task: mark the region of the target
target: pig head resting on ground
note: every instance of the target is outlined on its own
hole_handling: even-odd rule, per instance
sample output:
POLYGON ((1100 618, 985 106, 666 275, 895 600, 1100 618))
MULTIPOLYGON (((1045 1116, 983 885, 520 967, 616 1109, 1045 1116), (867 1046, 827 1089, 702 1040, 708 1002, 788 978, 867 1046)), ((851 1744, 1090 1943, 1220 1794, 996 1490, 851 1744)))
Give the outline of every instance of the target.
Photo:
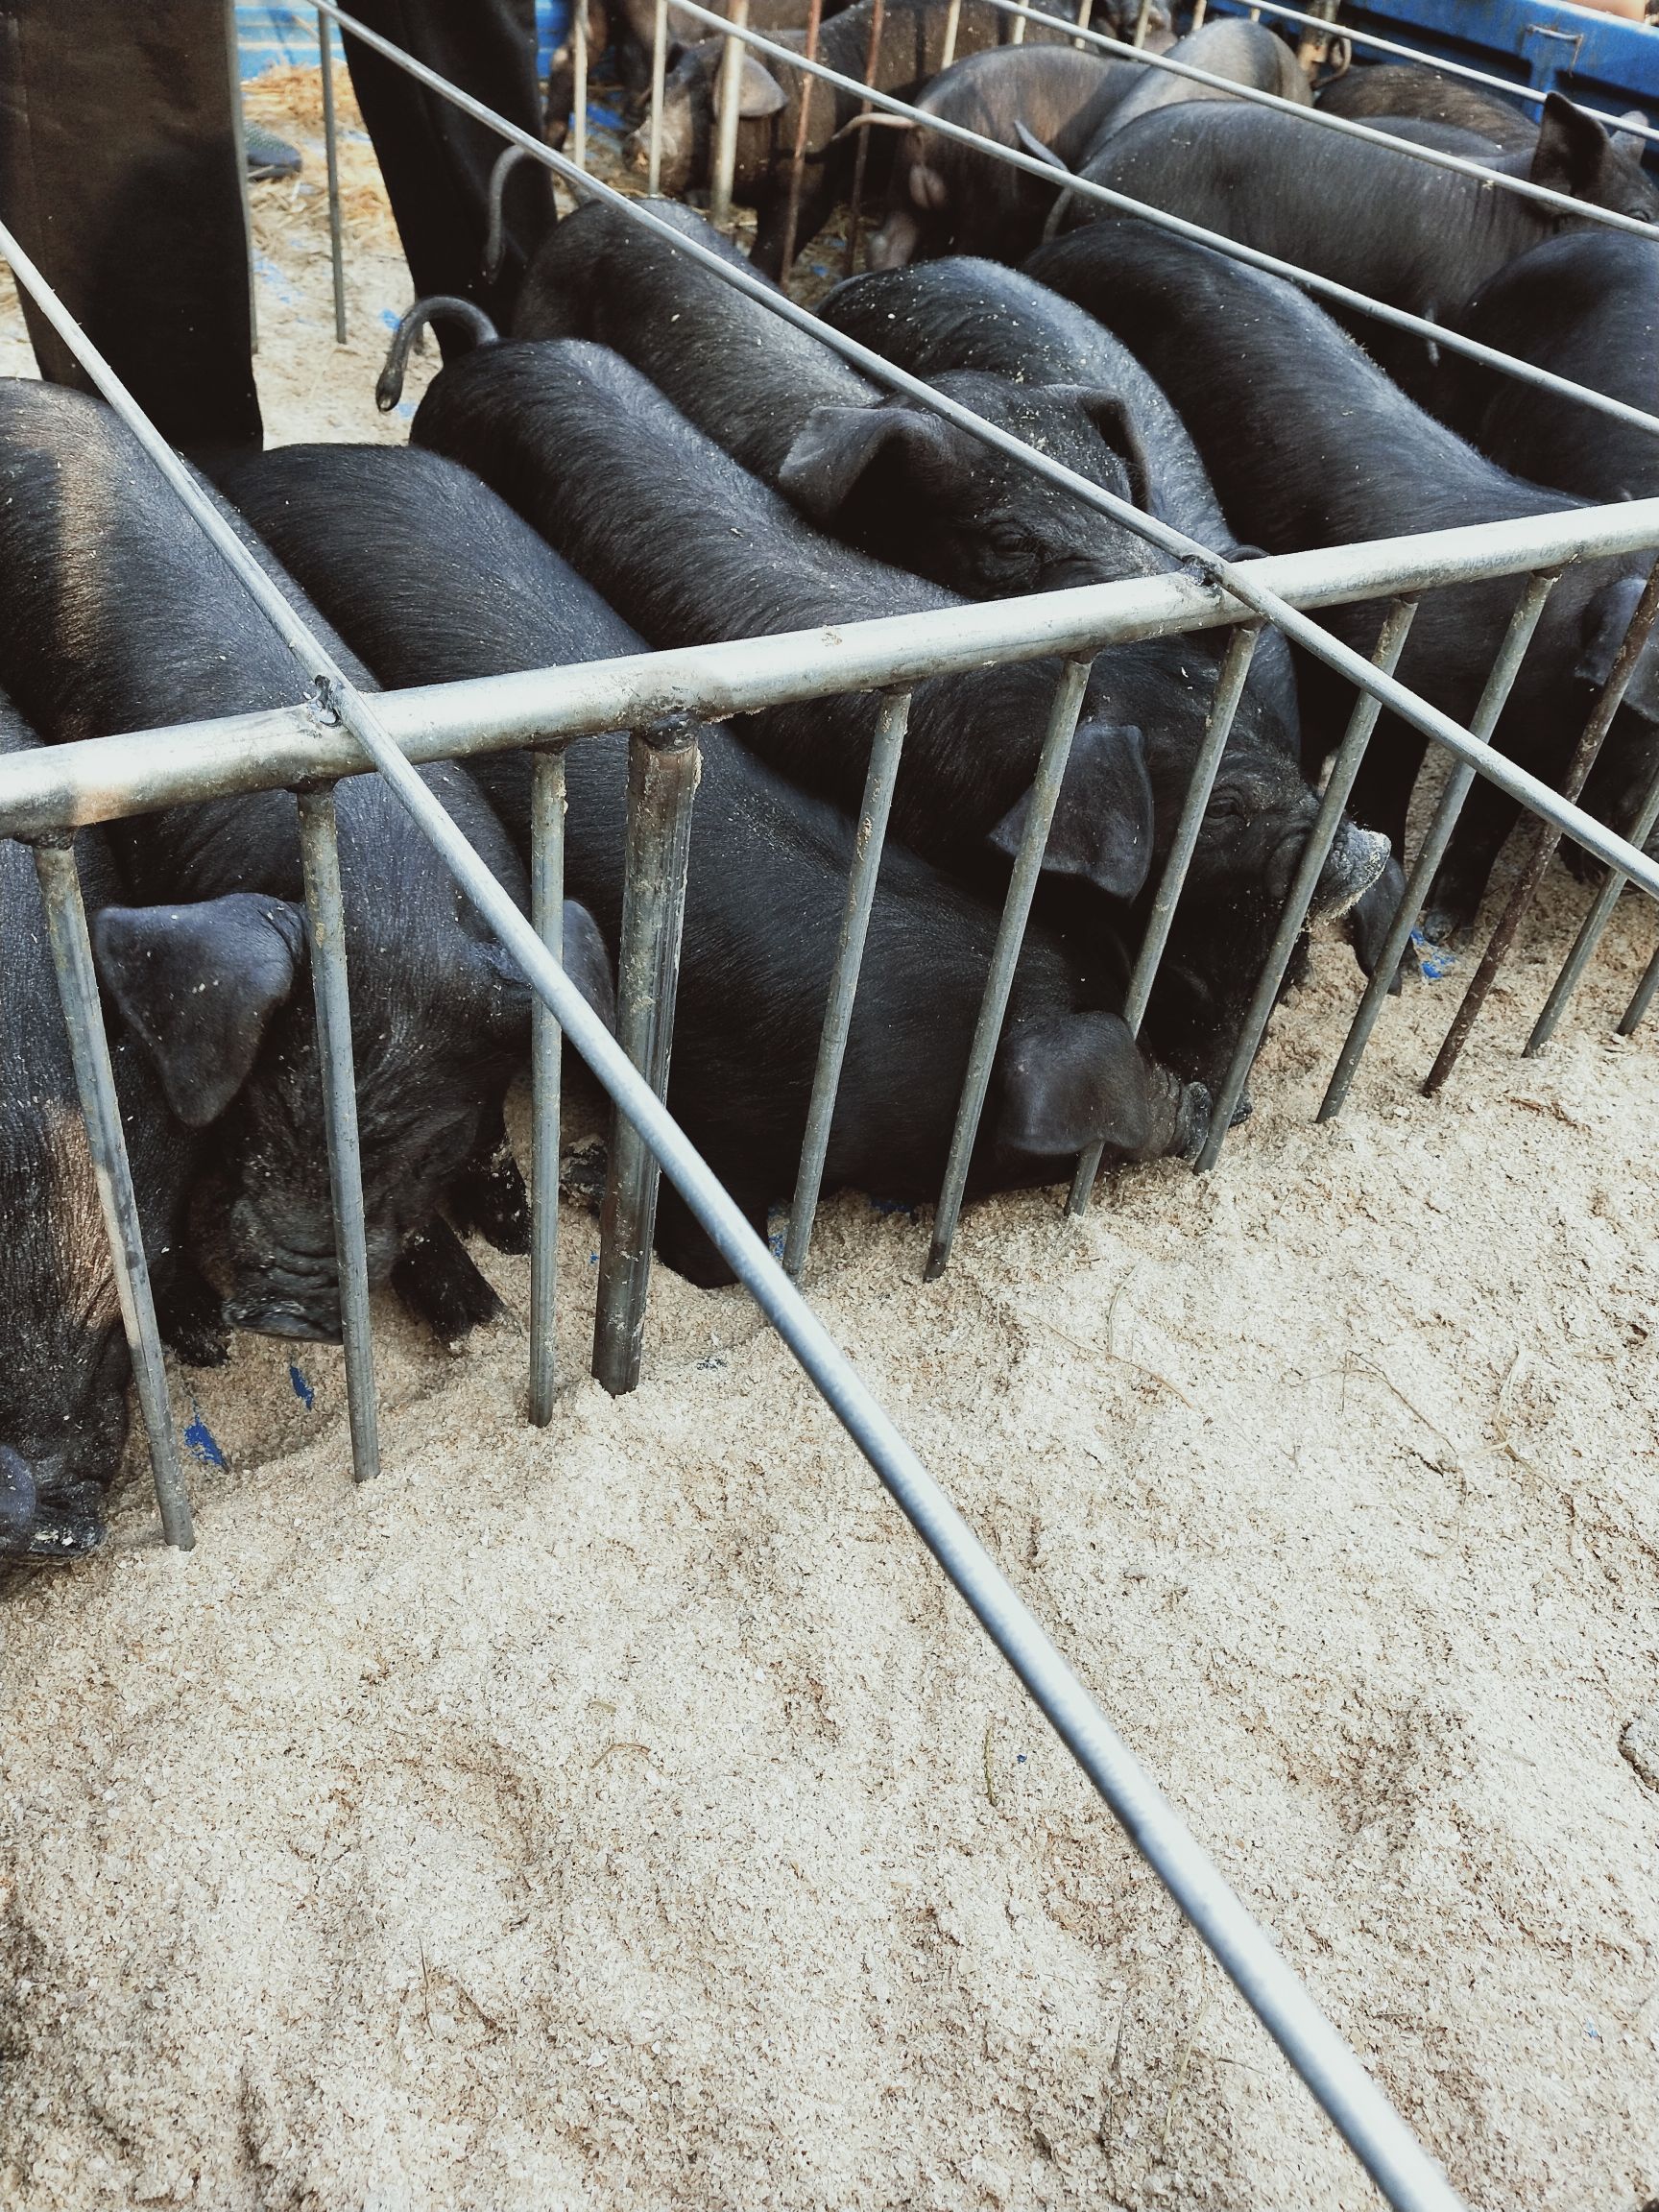
MULTIPOLYGON (((94 935, 102 980, 156 1069, 169 1106, 190 1128, 213 1131, 204 1155, 225 1198, 231 1323, 294 1337, 337 1338, 340 1306, 295 799, 272 791, 178 807, 120 824, 112 838, 130 903, 102 912, 94 935)), ((0 383, 0 589, 8 609, 0 678, 41 736, 56 742, 293 703, 304 688, 293 660, 233 574, 117 419, 98 403, 58 388, 15 380, 0 383)), ((353 777, 338 786, 339 834, 371 1278, 396 1284, 444 1336, 457 1335, 499 1306, 440 1210, 504 1238, 524 1238, 522 1190, 503 1144, 501 1098, 529 1044, 529 992, 429 846, 376 777, 353 777)), ((518 859, 469 777, 451 765, 425 771, 427 781, 514 895, 524 896, 518 859)))
MULTIPOLYGON (((693 817, 669 1106, 759 1232, 770 1204, 791 1193, 858 831, 849 815, 787 782, 718 726, 697 731, 703 767, 693 817)), ((639 653, 645 644, 526 523, 465 469, 422 449, 323 445, 250 457, 226 481, 243 509, 388 685, 416 685, 639 653)), ((826 1183, 925 1203, 937 1194, 998 923, 998 910, 890 838, 882 859, 826 1165, 826 1183)), ((1142 1055, 1119 1020, 1122 964, 1034 926, 1026 934, 970 1180, 974 1190, 1061 1180, 1084 1142, 1103 1142, 1116 1160, 1190 1151, 1202 1138, 1207 1100, 1142 1055)), ((621 925, 627 739, 617 733, 580 740, 566 752, 566 878, 614 944, 621 925)), ((665 1186, 658 1217, 658 1246, 668 1262, 703 1284, 732 1279, 687 1209, 665 1186)), ((481 757, 478 771, 520 847, 529 845, 529 757, 510 753, 481 757)))

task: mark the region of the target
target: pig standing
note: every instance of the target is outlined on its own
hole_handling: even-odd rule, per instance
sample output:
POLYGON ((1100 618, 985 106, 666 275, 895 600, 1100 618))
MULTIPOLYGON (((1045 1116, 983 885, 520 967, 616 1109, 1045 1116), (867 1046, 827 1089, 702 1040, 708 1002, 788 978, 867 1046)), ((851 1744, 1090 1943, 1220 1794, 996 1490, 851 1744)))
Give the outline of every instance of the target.
POLYGON ((1381 62, 1355 66, 1320 88, 1314 104, 1329 113, 1383 126, 1388 119, 1412 118, 1475 132, 1507 152, 1530 152, 1537 140, 1537 125, 1511 102, 1432 69, 1415 64, 1381 62))
MULTIPOLYGON (((416 418, 413 440, 464 461, 513 503, 660 647, 776 633, 961 604, 934 587, 826 541, 701 436, 641 377, 603 348, 570 342, 485 349, 449 367, 429 390, 416 418)), ((1095 660, 1046 852, 1046 878, 1115 929, 1140 914, 1150 869, 1174 833, 1216 672, 1214 657, 1151 641, 1108 649, 1095 660)), ((1304 843, 1316 802, 1280 738, 1257 737, 1258 704, 1242 709, 1216 780, 1148 1031, 1166 1059, 1206 1082, 1225 1062, 1239 999, 1254 983, 1255 964, 1304 843)), ((916 686, 892 817, 895 833, 929 857, 995 881, 1020 838, 1057 672, 1050 661, 1009 664, 925 682, 916 686)), ((850 807, 859 804, 878 705, 870 697, 784 704, 746 718, 740 733, 777 767, 850 807)), ((1338 838, 1321 887, 1321 906, 1339 911, 1373 882, 1386 857, 1382 843, 1348 831, 1338 838)))
MULTIPOLYGON (((171 809, 120 825, 112 836, 132 903, 101 912, 93 935, 103 982, 156 1069, 168 1106, 190 1129, 214 1128, 213 1159, 227 1196, 231 1324, 287 1337, 338 1338, 339 1299, 295 799, 272 791, 171 809)), ((0 383, 0 583, 9 612, 0 674, 37 731, 55 742, 289 703, 304 687, 291 655, 129 434, 102 405, 52 386, 0 383)), ((496 1311, 498 1301, 438 1210, 451 1199, 482 1228, 510 1236, 523 1197, 501 1151, 501 1097, 529 1043, 529 993, 423 838, 376 777, 342 782, 338 805, 370 1264, 449 1338, 496 1311)), ((469 777, 447 765, 425 776, 504 882, 523 895, 518 861, 469 777)))
MULTIPOLYGON (((1153 564, 1142 540, 910 398, 884 394, 808 332, 790 325, 614 207, 595 201, 560 224, 534 262, 513 326, 518 338, 588 338, 611 347, 654 381, 708 437, 824 527, 864 550, 972 597, 994 597, 1147 571, 1153 564)), ((1131 503, 1144 501, 1144 465, 1134 427, 1113 393, 1096 390, 1018 390, 998 378, 942 378, 949 395, 1131 503)), ((656 210, 690 237, 728 259, 741 259, 693 212, 662 202, 656 210)))
MULTIPOLYGON (((0 840, 0 1561, 36 1565, 73 1561, 96 1550, 104 1535, 102 1498, 118 1470, 127 1434, 129 1358, 107 1238, 32 858, 25 847, 0 840)), ((117 1028, 109 1044, 159 1321, 199 1365, 222 1360, 225 1348, 200 1300, 204 1287, 181 1260, 177 1237, 192 1146, 186 1132, 170 1118, 148 1063, 117 1028)), ((87 908, 93 911, 120 896, 103 834, 85 830, 76 838, 76 857, 87 908)), ((7 701, 0 700, 0 759, 38 744, 7 701)))
MULTIPOLYGON (((1298 288, 1131 218, 1104 220, 1041 250, 1031 271, 1102 317, 1163 382, 1196 439, 1229 514, 1269 551, 1287 552, 1560 511, 1580 503, 1507 475, 1418 408, 1298 288)), ((1539 776, 1558 776, 1623 637, 1647 564, 1604 561, 1571 565, 1550 599, 1493 741, 1539 776)), ((1398 671, 1401 680, 1442 710, 1468 723, 1521 588, 1509 578, 1431 591, 1421 603, 1398 671)), ((1627 822, 1659 759, 1659 651, 1645 651, 1584 793, 1585 807, 1616 825, 1627 822)), ((1446 938, 1473 918, 1495 856, 1516 817, 1516 805, 1482 779, 1475 786, 1431 896, 1426 928, 1446 938)), ((1407 809, 1426 740, 1386 713, 1373 737, 1353 794, 1354 812, 1403 850, 1407 809)), ((1353 701, 1353 688, 1310 658, 1304 665, 1304 723, 1312 765, 1337 742, 1353 701)), ((1358 651, 1371 652, 1382 611, 1373 602, 1326 611, 1321 622, 1358 651)))
MULTIPOLYGON (((850 818, 782 781, 719 727, 697 731, 703 767, 695 808, 668 1105, 762 1235, 768 1205, 791 1191, 857 834, 850 818)), ((644 643, 521 519, 467 471, 421 448, 294 447, 238 463, 226 484, 250 518, 387 685, 409 685, 637 654, 644 643)), ((885 848, 830 1140, 826 1187, 851 1185, 903 1199, 930 1199, 938 1189, 996 928, 996 911, 893 841, 885 848)), ((1082 1146, 1101 1140, 1119 1157, 1191 1150, 1202 1139, 1207 1100, 1142 1057, 1115 1010, 1123 971, 1034 926, 1026 935, 971 1180, 977 1190, 1058 1180, 1082 1146)), ((566 752, 565 878, 614 946, 621 926, 627 740, 616 733, 581 740, 566 752)), ((657 1244, 670 1264, 705 1284, 733 1279, 685 1205, 664 1186, 657 1244)), ((496 754, 481 757, 476 771, 527 856, 530 780, 528 756, 496 754)))
MULTIPOLYGON (((1564 227, 1550 207, 1386 147, 1318 129, 1282 111, 1222 104, 1190 104, 1125 125, 1084 168, 1086 178, 1431 321, 1455 324, 1471 299, 1506 262, 1564 227)), ((1531 157, 1493 153, 1488 163, 1595 204, 1649 221, 1659 212, 1659 192, 1594 118, 1551 94, 1531 157)), ((1432 364, 1426 342, 1357 312, 1342 319, 1378 361, 1417 397, 1431 390, 1432 364)), ((1472 139, 1455 148, 1480 159, 1491 150, 1472 139)), ((1071 219, 1084 222, 1094 210, 1074 199, 1071 219)), ((1448 127, 1424 124, 1415 131, 1444 140, 1448 127)))

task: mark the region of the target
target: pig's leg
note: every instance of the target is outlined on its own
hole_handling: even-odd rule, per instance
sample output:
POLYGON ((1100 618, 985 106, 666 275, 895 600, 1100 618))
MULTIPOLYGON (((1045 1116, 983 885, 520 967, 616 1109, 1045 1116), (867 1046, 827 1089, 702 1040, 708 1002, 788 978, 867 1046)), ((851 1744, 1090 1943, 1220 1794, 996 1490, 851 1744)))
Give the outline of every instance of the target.
POLYGON ((426 1322, 445 1344, 454 1344, 475 1327, 495 1318, 504 1310, 500 1298, 476 1266, 447 1222, 436 1216, 425 1228, 414 1234, 407 1241, 390 1275, 393 1286, 409 1310, 426 1322))
POLYGON ((523 1179, 508 1143, 501 1110, 497 1107, 485 1130, 477 1156, 456 1180, 448 1195, 449 1211, 462 1232, 474 1230, 498 1251, 521 1256, 530 1249, 531 1209, 523 1179))
MULTIPOLYGON (((772 187, 759 209, 756 239, 749 257, 756 268, 776 280, 781 272, 787 215, 787 192, 788 161, 781 160, 774 164, 772 187)), ((820 232, 833 208, 834 197, 828 161, 808 159, 804 168, 795 244, 797 252, 803 252, 820 232)))
POLYGON ((228 1338, 223 1315, 223 1302, 191 1260, 180 1257, 156 1278, 155 1288, 156 1320, 160 1335, 186 1366, 212 1367, 225 1363, 228 1354, 228 1338))
MULTIPOLYGON (((660 1190, 655 1242, 660 1259, 672 1270, 701 1287, 717 1287, 732 1285, 737 1279, 678 1191, 664 1179, 660 1190)), ((767 1201, 750 1200, 733 1191, 752 1228, 764 1239, 766 1235, 767 1201)))
POLYGON ((1468 929, 1478 912, 1495 860, 1520 815, 1518 803, 1479 778, 1471 790, 1447 852, 1430 889, 1422 923, 1424 933, 1435 943, 1449 943, 1468 929))

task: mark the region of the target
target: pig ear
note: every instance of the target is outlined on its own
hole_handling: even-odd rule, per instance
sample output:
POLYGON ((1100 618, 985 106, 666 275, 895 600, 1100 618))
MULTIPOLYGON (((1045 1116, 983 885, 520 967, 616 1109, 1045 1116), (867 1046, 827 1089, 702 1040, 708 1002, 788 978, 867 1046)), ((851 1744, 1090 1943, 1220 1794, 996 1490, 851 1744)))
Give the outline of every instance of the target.
MULTIPOLYGON (((615 1034, 615 988, 612 961, 595 919, 586 907, 573 901, 565 901, 563 911, 564 939, 563 965, 589 1007, 601 1019, 610 1034, 615 1034)), ((491 1024, 494 1033, 512 1043, 522 1038, 529 1022, 533 995, 514 960, 494 940, 479 947, 479 956, 488 966, 492 997, 491 1024)))
POLYGON ((1637 128, 1624 130, 1615 129, 1610 133, 1610 143, 1615 152, 1640 163, 1647 153, 1648 142, 1645 134, 1649 121, 1646 111, 1638 107, 1624 111, 1616 119, 1619 124, 1637 128))
POLYGON ((877 461, 892 464, 905 457, 945 457, 949 439, 940 419, 920 410, 867 405, 815 407, 796 438, 780 469, 777 484, 785 496, 816 522, 831 524, 877 461))
POLYGON ((1124 458, 1129 475, 1131 497, 1135 505, 1149 513, 1157 513, 1152 487, 1152 471, 1142 438, 1123 397, 1106 388, 1056 386, 1056 397, 1074 398, 1106 445, 1124 458))
MULTIPOLYGON (((1644 589, 1641 578, 1624 578, 1602 588, 1587 603, 1582 620, 1580 656, 1574 671, 1578 680, 1599 691, 1608 678, 1644 589)), ((1647 722, 1659 724, 1659 640, 1651 636, 1640 654, 1623 696, 1623 705, 1647 722)))
POLYGON ((1114 1013, 1091 1012, 1056 1016, 1013 1025, 1005 1035, 997 1059, 1001 1088, 997 1138, 1013 1150, 1036 1158, 1069 1157, 1098 1142, 1123 1153, 1141 1153, 1150 1141, 1152 1119, 1145 1064, 1123 1020, 1114 1013))
POLYGON ((1557 93, 1549 93, 1528 173, 1530 182, 1586 201, 1593 200, 1602 178, 1612 149, 1600 122, 1557 93))
MULTIPOLYGON (((1044 866, 1052 873, 1084 878, 1111 898, 1133 901, 1144 885, 1152 855, 1154 816, 1152 790, 1140 729, 1088 721, 1075 733, 1046 849, 1044 866)), ((1031 795, 1028 790, 988 834, 992 846, 1011 858, 1016 854, 1029 816, 1031 795)))
MULTIPOLYGON (((787 105, 787 96, 770 72, 751 55, 745 54, 741 65, 738 93, 738 112, 740 119, 758 119, 780 112, 787 105)), ((716 118, 722 113, 724 70, 716 70, 714 82, 713 108, 716 118)))
POLYGON ((272 1016, 290 997, 306 957, 303 909, 288 902, 251 894, 233 895, 178 907, 106 907, 94 917, 92 934, 98 974, 156 1068, 170 1109, 188 1127, 204 1128, 226 1111, 252 1072, 272 1016))

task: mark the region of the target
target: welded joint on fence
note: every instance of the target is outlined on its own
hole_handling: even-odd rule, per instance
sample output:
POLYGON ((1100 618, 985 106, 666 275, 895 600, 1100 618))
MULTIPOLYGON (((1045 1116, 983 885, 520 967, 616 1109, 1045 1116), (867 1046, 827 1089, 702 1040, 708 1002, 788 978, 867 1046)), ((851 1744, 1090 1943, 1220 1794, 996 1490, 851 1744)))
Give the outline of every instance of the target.
POLYGON ((1088 683, 1092 660, 1071 659, 1063 665, 1032 783, 1029 807, 1017 850, 971 1047, 925 1271, 925 1281, 937 1281, 948 1264, 1024 933, 1088 683))
POLYGON ((190 1550, 195 1543, 187 1484, 181 1468, 170 1410, 163 1356, 137 1199, 133 1185, 72 836, 65 834, 36 841, 34 855, 58 988, 151 1461, 153 1479, 165 1540, 176 1549, 190 1550))
MULTIPOLYGON (((1422 1089, 1426 1095, 1434 1095, 1452 1073, 1560 843, 1560 830, 1541 819, 1530 824, 1531 849, 1422 1089)), ((1659 564, 1654 564, 1614 661, 1571 757, 1561 787, 1564 798, 1576 802, 1583 791, 1659 615, 1659 564)))
MULTIPOLYGON (((1411 937, 1421 918, 1435 877, 1450 845, 1477 772, 1475 761, 1459 758, 1449 774, 1378 961, 1354 1018, 1316 1118, 1321 1121, 1333 1118, 1341 1109, 1411 937)), ((1490 742, 1559 571, 1551 568, 1530 575, 1512 613, 1469 727, 1479 746, 1490 751, 1490 742)))
POLYGON ((835 1106, 911 702, 909 690, 889 694, 880 704, 855 830, 854 854, 821 1036, 784 1251, 784 1271, 798 1280, 806 1260, 825 1170, 835 1106))
MULTIPOLYGON (((659 1099, 666 1099, 690 851, 693 803, 701 767, 696 726, 683 717, 672 717, 630 734, 623 907, 616 979, 617 1041, 659 1099)), ((631 1392, 638 1382, 660 1184, 660 1165, 629 1117, 619 1112, 613 1118, 607 1186, 602 1212, 592 1372, 613 1396, 631 1392)))

